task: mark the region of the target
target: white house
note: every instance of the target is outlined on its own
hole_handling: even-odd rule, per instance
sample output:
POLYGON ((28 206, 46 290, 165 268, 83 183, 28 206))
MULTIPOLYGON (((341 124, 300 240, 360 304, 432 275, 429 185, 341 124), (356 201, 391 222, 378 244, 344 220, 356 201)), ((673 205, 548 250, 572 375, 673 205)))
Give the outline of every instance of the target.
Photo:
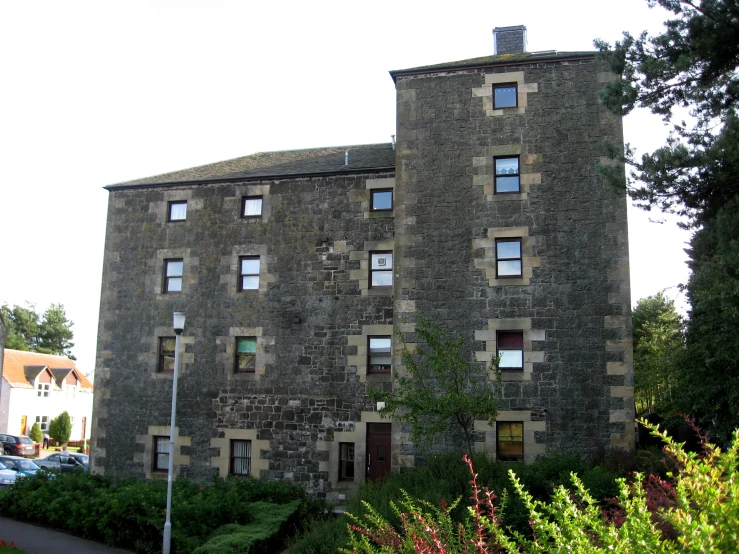
POLYGON ((90 438, 90 425, 93 402, 93 385, 76 367, 72 361, 66 357, 7 349, 0 347, 0 363, 2 363, 2 380, 0 384, 0 433, 28 435, 34 422, 38 422, 43 432, 47 430, 51 420, 66 410, 72 419, 72 433, 69 440, 76 441, 90 438))

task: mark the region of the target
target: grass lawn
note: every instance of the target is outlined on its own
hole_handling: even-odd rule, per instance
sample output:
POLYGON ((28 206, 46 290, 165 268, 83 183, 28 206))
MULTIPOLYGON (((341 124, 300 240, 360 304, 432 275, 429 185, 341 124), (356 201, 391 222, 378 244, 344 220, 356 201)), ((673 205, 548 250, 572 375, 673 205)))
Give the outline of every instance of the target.
POLYGON ((0 554, 21 554, 25 551, 23 551, 14 547, 9 546, 1 544, 0 545, 0 554))

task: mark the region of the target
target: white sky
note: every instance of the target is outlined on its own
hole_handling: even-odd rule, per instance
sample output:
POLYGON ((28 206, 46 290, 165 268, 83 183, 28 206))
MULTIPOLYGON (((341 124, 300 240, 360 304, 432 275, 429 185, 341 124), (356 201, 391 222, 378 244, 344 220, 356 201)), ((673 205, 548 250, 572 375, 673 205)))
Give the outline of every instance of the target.
MULTIPOLYGON (((256 2, 244 0, 116 1, 37 0, 37 2, 0 2, 0 303, 19 304, 30 301, 42 312, 52 302, 63 303, 74 327, 78 367, 86 373, 94 369, 107 199, 106 185, 264 151, 389 141, 395 130, 395 88, 387 71, 493 54, 492 27, 525 24, 528 32, 528 50, 593 50, 592 39, 618 40, 623 30, 657 32, 667 14, 658 8, 649 11, 645 0, 622 0, 618 5, 600 0, 575 0, 514 2, 466 0, 444 3, 424 1, 288 1, 256 2)), ((632 302, 687 280, 684 249, 690 236, 671 221, 651 224, 647 213, 630 210, 632 302)), ((626 140, 643 152, 658 146, 666 133, 659 119, 641 113, 625 119, 626 140)))

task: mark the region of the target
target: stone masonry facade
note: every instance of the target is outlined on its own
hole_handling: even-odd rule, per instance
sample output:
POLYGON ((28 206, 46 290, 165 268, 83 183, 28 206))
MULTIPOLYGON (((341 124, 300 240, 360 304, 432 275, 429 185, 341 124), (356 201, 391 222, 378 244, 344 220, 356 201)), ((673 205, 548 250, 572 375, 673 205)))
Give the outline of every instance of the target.
POLYGON ((592 53, 518 54, 391 72, 397 88, 397 143, 261 154, 110 187, 101 305, 91 463, 93 471, 146 478, 167 478, 160 466, 167 455, 175 456, 175 473, 197 480, 238 472, 299 483, 311 493, 338 503, 363 479, 414 464, 417 454, 403 426, 381 418, 367 388, 388 389, 400 371, 400 337, 412 344, 416 312, 465 337, 470 358, 482 371, 510 336, 520 336, 521 368, 503 370, 503 397, 497 424, 475 423, 476 449, 498 456, 511 445, 526 462, 546 453, 633 447, 633 382, 626 204, 625 194, 606 188, 596 169, 604 161, 603 140, 622 143, 621 121, 598 104, 597 91, 612 76, 592 53), (180 358, 175 452, 162 452, 162 437, 169 437, 172 378, 166 348, 174 310, 187 313, 180 358), (499 157, 517 157, 521 189, 501 195, 495 191, 495 166, 499 157), (520 276, 498 276, 497 240, 520 241, 520 276), (515 86, 516 105, 500 108, 493 99, 499 86, 515 86), (246 371, 238 370, 243 338, 251 347, 246 371), (393 346, 382 363, 374 350, 387 338, 393 346), (391 193, 393 206, 377 209, 378 193, 391 193), (251 199, 259 199, 259 213, 244 214, 251 199), (391 277, 391 287, 373 286, 373 279, 391 277), (517 429, 515 436, 504 438, 501 429, 517 429), (176 209, 186 203, 186 217, 176 209))

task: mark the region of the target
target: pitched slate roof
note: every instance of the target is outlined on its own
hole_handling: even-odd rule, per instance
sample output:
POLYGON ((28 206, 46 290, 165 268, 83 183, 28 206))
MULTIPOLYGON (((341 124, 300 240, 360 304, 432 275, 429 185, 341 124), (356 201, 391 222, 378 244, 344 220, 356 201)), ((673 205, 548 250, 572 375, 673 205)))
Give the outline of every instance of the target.
POLYGON ((80 381, 80 386, 85 389, 93 389, 93 384, 76 367, 73 361, 66 357, 46 354, 5 349, 1 376, 13 386, 31 386, 29 379, 34 378, 46 368, 49 368, 54 376, 66 372, 59 372, 54 370, 74 370, 80 381), (35 374, 30 378, 28 374, 35 374))
POLYGON ((210 181, 246 179, 264 177, 279 177, 299 175, 351 173, 367 170, 395 169, 395 152, 392 143, 342 146, 284 151, 264 152, 202 166, 107 186, 105 188, 110 190, 143 186, 210 181), (349 152, 349 164, 345 165, 345 151, 349 152))
POLYGON ((507 65, 519 63, 537 63, 547 61, 555 61, 574 58, 592 58, 598 53, 594 51, 560 52, 550 51, 542 52, 528 52, 512 54, 486 56, 463 60, 392 71, 390 73, 394 80, 398 75, 423 73, 446 70, 462 69, 500 65, 507 65))

